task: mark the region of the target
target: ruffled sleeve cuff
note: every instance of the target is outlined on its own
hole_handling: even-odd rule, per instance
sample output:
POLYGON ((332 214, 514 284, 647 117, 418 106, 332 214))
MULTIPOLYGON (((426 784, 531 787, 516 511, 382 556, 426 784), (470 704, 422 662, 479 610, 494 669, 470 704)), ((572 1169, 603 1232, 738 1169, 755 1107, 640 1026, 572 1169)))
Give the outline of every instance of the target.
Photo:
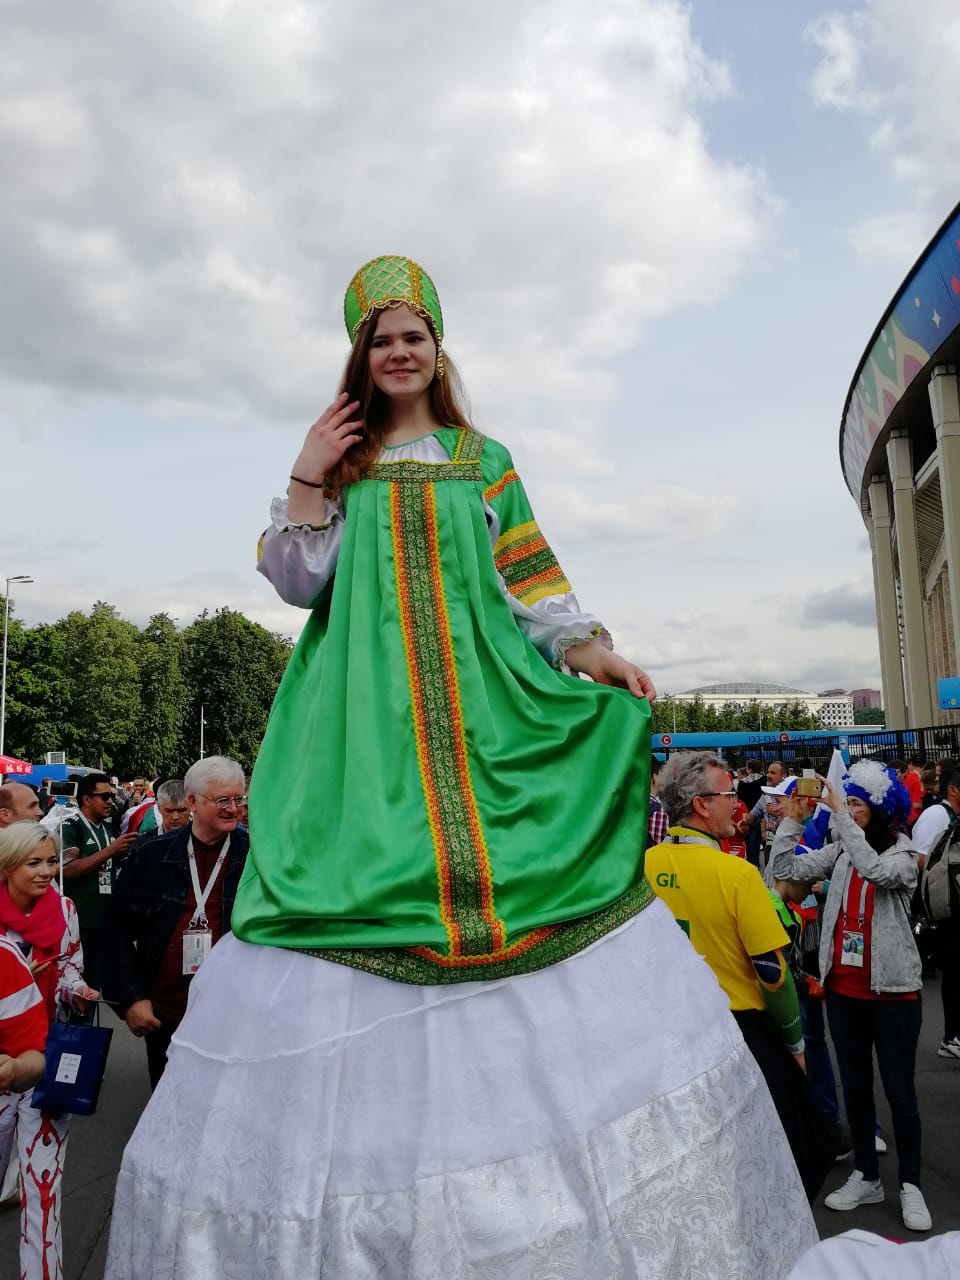
POLYGON ((570 671, 564 659, 568 650, 586 640, 597 639, 611 651, 614 646, 610 634, 595 616, 582 611, 574 592, 545 596, 528 606, 523 604, 512 595, 501 580, 501 588, 519 625, 549 664, 563 671, 570 671))
POLYGON ((299 607, 310 608, 334 574, 342 540, 344 524, 342 499, 335 503, 327 502, 327 522, 320 525, 290 523, 287 498, 275 498, 270 506, 271 524, 260 538, 257 568, 271 583, 285 602, 299 607))

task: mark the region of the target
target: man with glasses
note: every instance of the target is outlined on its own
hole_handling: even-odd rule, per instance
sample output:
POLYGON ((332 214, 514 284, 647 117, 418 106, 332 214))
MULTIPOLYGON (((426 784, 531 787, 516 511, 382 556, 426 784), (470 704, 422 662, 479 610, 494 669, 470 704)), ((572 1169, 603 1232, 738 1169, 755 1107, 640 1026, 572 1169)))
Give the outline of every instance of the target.
POLYGON ((658 795, 671 819, 666 841, 646 852, 645 873, 655 893, 664 901, 694 947, 712 969, 769 1088, 795 1158, 809 1199, 813 1201, 834 1158, 826 1128, 807 1085, 798 998, 784 952, 790 941, 756 866, 723 852, 719 842, 734 835, 737 796, 723 760, 708 752, 680 752, 671 757, 658 776, 658 795))
POLYGON ((116 792, 106 775, 99 773, 90 773, 79 779, 77 786, 77 808, 64 819, 61 832, 62 846, 65 851, 63 873, 65 891, 77 907, 84 962, 83 976, 86 985, 101 990, 101 935, 106 908, 114 889, 119 860, 126 854, 135 837, 119 835, 110 818, 116 792))
POLYGON ((155 1088, 164 1070, 168 1045, 186 1010, 190 982, 214 944, 229 930, 233 904, 249 846, 249 836, 238 824, 246 802, 244 771, 236 761, 213 755, 193 764, 182 781, 191 815, 190 824, 138 843, 124 864, 108 910, 103 939, 103 996, 116 1006, 132 1034, 145 1039, 151 1087, 155 1088))

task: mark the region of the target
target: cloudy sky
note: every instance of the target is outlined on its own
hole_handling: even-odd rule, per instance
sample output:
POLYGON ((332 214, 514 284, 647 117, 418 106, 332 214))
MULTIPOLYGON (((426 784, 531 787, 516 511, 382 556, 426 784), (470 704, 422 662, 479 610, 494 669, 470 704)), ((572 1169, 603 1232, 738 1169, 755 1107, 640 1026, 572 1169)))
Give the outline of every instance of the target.
POLYGON ((403 6, 375 0, 168 0, 163 6, 1 0, 0 423, 4 457, 0 573, 34 576, 15 601, 28 624, 106 599, 137 623, 164 609, 185 625, 204 607, 230 606, 293 636, 306 616, 283 605, 253 569, 256 540, 306 429, 332 398, 345 354, 341 294, 355 267, 380 252, 409 254, 433 275, 444 307, 448 347, 464 372, 477 425, 510 447, 543 527, 581 598, 666 693, 709 681, 759 679, 812 688, 879 684, 868 540, 838 466, 838 431, 844 398, 868 339, 902 278, 957 200, 960 19, 955 0, 925 0, 922 22, 899 0, 846 4, 640 0, 412 0, 403 6))

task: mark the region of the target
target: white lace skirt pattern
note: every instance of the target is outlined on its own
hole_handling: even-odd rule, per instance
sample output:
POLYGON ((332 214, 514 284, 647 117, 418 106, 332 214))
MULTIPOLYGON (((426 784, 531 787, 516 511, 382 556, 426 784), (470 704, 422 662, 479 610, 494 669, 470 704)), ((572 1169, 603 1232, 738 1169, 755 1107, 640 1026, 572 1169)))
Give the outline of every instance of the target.
POLYGON ((187 1015, 171 1046, 168 1068, 126 1149, 117 1187, 106 1276, 110 1280, 257 1280, 338 1276, 354 1280, 596 1280, 698 1276, 779 1280, 817 1239, 812 1217, 769 1094, 712 974, 690 947, 666 909, 657 901, 624 927, 562 964, 502 982, 412 987, 284 949, 250 946, 228 935, 217 945, 195 981, 187 1015))

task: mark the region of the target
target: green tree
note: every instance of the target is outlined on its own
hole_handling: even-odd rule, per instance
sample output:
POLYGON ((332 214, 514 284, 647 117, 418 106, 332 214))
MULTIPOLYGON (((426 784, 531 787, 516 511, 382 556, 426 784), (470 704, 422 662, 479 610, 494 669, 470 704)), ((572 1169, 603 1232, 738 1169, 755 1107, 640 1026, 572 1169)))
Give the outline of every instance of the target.
MULTIPOLYGON (((23 714, 26 709, 25 694, 22 683, 23 655, 25 640, 25 630, 19 620, 14 617, 14 606, 11 599, 8 630, 6 694, 4 732, 4 750, 7 755, 23 756, 23 714)), ((4 607, 0 596, 0 608, 4 607)))
POLYGON ((798 700, 778 704, 774 711, 774 723, 772 727, 786 731, 812 730, 818 727, 817 719, 808 709, 806 705, 798 700))
MULTIPOLYGON (((5 747, 13 754, 34 762, 41 762, 47 753, 65 749, 77 737, 71 719, 72 685, 65 669, 65 644, 62 632, 56 625, 40 624, 30 629, 18 629, 15 664, 8 667, 8 691, 5 747)), ((11 624, 11 642, 15 636, 11 624)))
POLYGON ((137 639, 139 672, 140 713, 135 736, 136 763, 132 771, 152 777, 169 776, 178 768, 184 716, 187 705, 187 687, 182 668, 183 638, 168 615, 161 613, 152 617, 137 639))
POLYGON ((136 770, 136 739, 141 710, 137 627, 121 618, 114 607, 98 600, 88 616, 74 611, 55 625, 61 630, 64 643, 64 671, 69 681, 71 714, 70 739, 65 745, 72 759, 87 765, 113 769, 129 775, 136 770))
POLYGON ((863 708, 854 712, 854 723, 857 725, 879 725, 881 726, 885 724, 885 711, 881 708, 872 708, 863 708))
POLYGON ((248 772, 253 766, 266 726, 267 717, 292 649, 290 640, 270 632, 236 612, 224 607, 211 616, 205 611, 183 634, 183 667, 187 684, 187 703, 180 748, 181 764, 188 765, 199 756, 200 716, 203 707, 205 754, 222 754, 237 759, 248 772))
POLYGON ((740 731, 742 727, 743 712, 740 704, 729 700, 717 711, 717 726, 719 731, 728 732, 740 731))

